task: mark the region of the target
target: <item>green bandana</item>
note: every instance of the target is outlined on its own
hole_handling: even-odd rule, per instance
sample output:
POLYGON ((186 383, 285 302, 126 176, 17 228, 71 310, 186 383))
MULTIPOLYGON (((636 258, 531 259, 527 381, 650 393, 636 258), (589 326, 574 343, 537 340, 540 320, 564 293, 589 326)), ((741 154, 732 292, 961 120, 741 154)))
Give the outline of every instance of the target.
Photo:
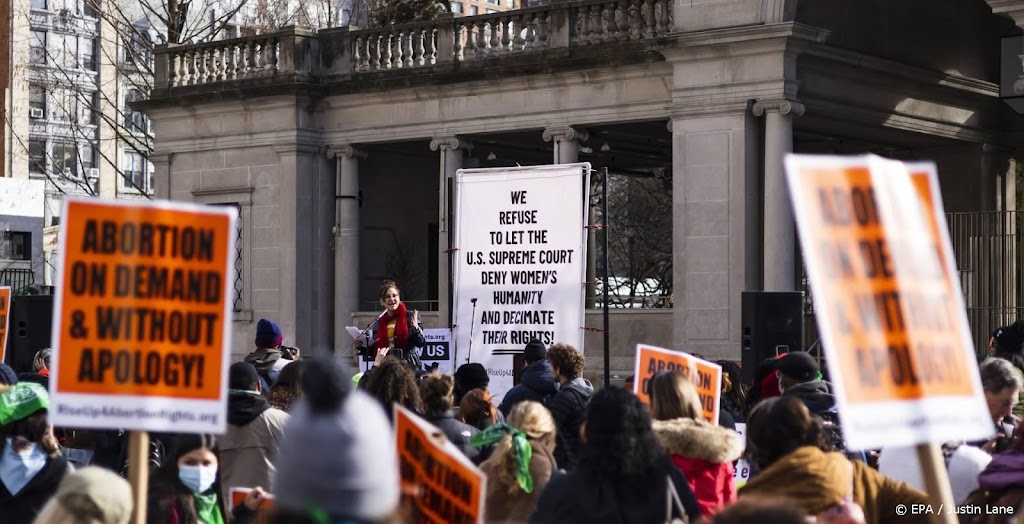
POLYGON ((198 519, 204 524, 224 524, 224 518, 217 500, 217 491, 212 491, 205 494, 194 495, 198 519))
POLYGON ((532 446, 528 441, 525 433, 520 430, 506 424, 498 424, 491 426, 475 435, 471 441, 471 446, 478 447, 492 445, 502 440, 506 434, 512 436, 513 450, 516 461, 516 478, 521 488, 527 493, 533 493, 533 481, 529 467, 532 455, 532 446))
POLYGON ((20 382, 7 391, 0 395, 0 426, 23 419, 39 410, 48 409, 49 404, 47 391, 40 384, 25 382, 20 382))

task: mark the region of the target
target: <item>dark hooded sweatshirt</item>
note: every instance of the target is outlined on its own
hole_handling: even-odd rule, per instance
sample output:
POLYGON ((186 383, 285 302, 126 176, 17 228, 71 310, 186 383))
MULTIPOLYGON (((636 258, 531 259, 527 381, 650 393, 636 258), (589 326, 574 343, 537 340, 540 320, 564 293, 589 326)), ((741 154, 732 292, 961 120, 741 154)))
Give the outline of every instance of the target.
POLYGON ((825 381, 817 380, 815 381, 802 383, 794 385, 782 392, 784 397, 794 396, 800 399, 812 413, 818 413, 831 410, 835 407, 836 401, 834 394, 832 392, 831 384, 825 381))
POLYGON ((498 409, 507 417, 513 407, 517 404, 524 401, 536 401, 546 405, 559 389, 558 383, 555 379, 549 363, 543 360, 529 364, 523 369, 519 383, 507 392, 498 409))

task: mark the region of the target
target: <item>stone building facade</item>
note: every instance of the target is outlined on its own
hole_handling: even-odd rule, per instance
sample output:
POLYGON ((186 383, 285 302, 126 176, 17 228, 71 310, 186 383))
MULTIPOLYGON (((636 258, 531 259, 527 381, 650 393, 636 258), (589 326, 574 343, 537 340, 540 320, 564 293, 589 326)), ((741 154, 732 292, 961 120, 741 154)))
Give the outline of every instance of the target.
MULTIPOLYGON (((629 373, 634 342, 642 341, 733 360, 739 357, 741 291, 800 289, 800 257, 783 178, 782 159, 786 152, 854 154, 872 152, 898 158, 936 160, 948 212, 997 210, 1015 201, 1012 155, 1018 143, 1022 119, 998 100, 998 38, 1019 29, 1008 14, 1021 2, 973 0, 840 0, 820 2, 789 0, 582 0, 500 13, 369 30, 332 29, 313 33, 297 28, 252 38, 160 49, 156 56, 158 78, 150 101, 139 104, 151 117, 156 133, 156 187, 159 198, 241 206, 240 302, 235 323, 235 353, 247 352, 259 317, 279 320, 288 341, 306 349, 344 351, 350 342, 340 326, 372 320, 378 280, 401 269, 412 284, 406 295, 435 327, 449 324, 450 180, 458 168, 583 161, 626 169, 663 161, 671 177, 672 215, 673 308, 612 312, 612 371, 629 373)), ((599 365, 600 334, 587 337, 587 354, 599 365)), ((587 326, 600 327, 599 313, 587 317, 587 326)))

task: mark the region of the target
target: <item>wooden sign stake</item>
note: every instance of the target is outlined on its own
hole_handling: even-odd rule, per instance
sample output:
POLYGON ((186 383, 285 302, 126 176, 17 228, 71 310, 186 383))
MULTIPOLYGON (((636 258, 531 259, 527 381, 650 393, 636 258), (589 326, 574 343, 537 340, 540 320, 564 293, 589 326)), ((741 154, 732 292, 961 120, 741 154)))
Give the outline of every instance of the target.
POLYGON ((149 470, 148 463, 149 459, 150 437, 148 432, 140 431, 131 431, 129 438, 129 479, 133 492, 134 510, 132 524, 145 524, 147 519, 148 476, 149 470))
POLYGON ((937 524, 957 524, 958 520, 954 510, 955 505, 944 459, 940 447, 934 443, 916 445, 916 450, 921 467, 932 512, 931 521, 937 524))

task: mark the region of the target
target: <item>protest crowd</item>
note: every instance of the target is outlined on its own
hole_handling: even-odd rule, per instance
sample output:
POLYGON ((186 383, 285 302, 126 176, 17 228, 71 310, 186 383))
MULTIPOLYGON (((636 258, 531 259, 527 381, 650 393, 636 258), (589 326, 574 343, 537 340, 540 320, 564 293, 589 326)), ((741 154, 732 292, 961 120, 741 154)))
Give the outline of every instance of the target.
MULTIPOLYGON (((416 486, 403 485, 395 444, 395 404, 424 419, 487 477, 481 521, 559 523, 884 523, 929 521, 928 514, 908 514, 897 509, 930 504, 912 448, 894 448, 866 451, 846 449, 827 370, 809 352, 791 351, 761 362, 753 384, 743 384, 737 364, 723 361, 719 423, 706 422, 694 383, 678 370, 657 372, 648 383, 649 406, 633 393, 632 377, 625 387, 594 388, 582 375, 585 357, 570 346, 531 341, 523 350, 526 366, 518 383, 499 400, 490 395, 488 375, 480 364, 467 363, 450 375, 418 366, 408 338, 421 338, 417 315, 402 312, 383 335, 371 369, 359 374, 337 358, 311 357, 282 344, 282 331, 272 320, 259 321, 253 353, 229 368, 228 432, 221 435, 153 434, 150 447, 147 521, 154 524, 295 523, 307 524, 426 522, 409 501, 417 496, 416 486), (228 488, 247 488, 243 498, 233 499, 228 488), (751 471, 740 487, 737 464, 751 471), (745 437, 735 430, 745 424, 745 437)), ((8 365, 0 365, 0 522, 7 524, 125 524, 134 512, 125 432, 55 428, 49 423, 47 384, 53 354, 42 349, 30 370, 18 376, 8 365)), ((980 442, 948 442, 942 446, 956 503, 1008 507, 1013 514, 1024 510, 1024 439, 1018 439, 1024 356, 1024 320, 993 332, 989 355, 978 366, 996 437, 980 442)), ((1013 515, 960 515, 964 523, 1011 522, 1013 515)))

